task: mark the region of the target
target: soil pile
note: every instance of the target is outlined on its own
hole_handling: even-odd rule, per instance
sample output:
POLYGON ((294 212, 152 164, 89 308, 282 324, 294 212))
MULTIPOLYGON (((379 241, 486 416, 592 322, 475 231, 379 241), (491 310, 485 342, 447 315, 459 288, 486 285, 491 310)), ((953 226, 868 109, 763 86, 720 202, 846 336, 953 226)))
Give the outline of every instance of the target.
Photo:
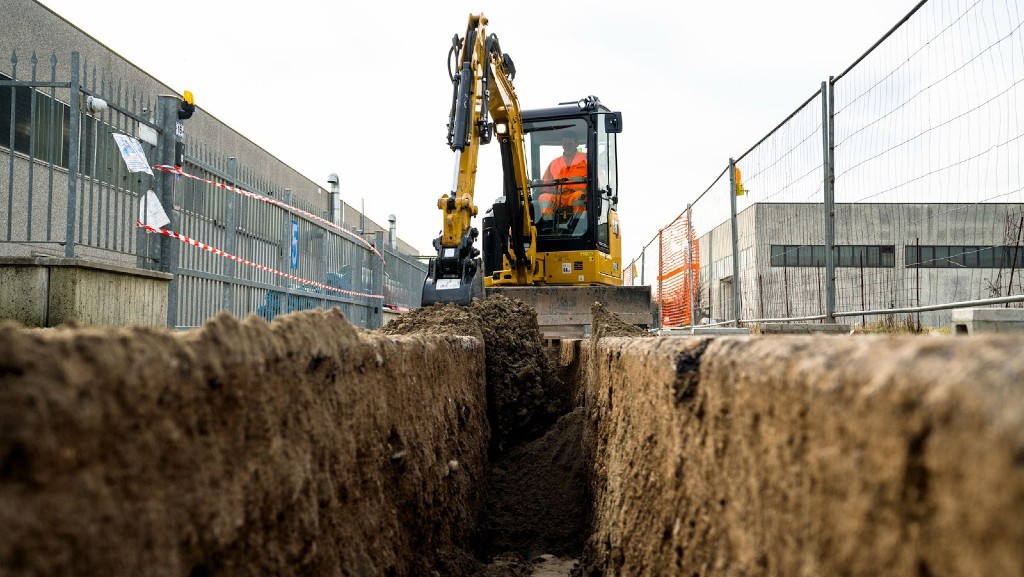
POLYGON ((495 459, 511 447, 540 437, 569 406, 568 395, 544 346, 537 321, 536 311, 520 301, 498 295, 482 300, 474 300, 470 307, 438 304, 414 310, 380 329, 383 334, 453 334, 480 338, 484 342, 486 361, 486 387, 491 435, 491 456, 495 459))
POLYGON ((446 334, 462 336, 468 336, 483 340, 484 336, 481 331, 478 318, 472 314, 470 308, 449 304, 436 304, 431 306, 413 310, 406 314, 401 315, 396 319, 379 329, 380 333, 391 335, 405 335, 422 334, 427 335, 446 334))
POLYGON ((608 310, 601 302, 595 302, 591 307, 592 322, 591 327, 591 340, 595 341, 604 337, 652 337, 655 336, 642 328, 625 322, 618 315, 608 310))

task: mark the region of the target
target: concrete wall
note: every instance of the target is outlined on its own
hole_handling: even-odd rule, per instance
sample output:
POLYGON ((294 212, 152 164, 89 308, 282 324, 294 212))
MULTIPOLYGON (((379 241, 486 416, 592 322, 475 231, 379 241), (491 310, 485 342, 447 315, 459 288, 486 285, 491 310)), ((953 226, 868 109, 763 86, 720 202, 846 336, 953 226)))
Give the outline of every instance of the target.
POLYGON ((0 320, 14 320, 31 327, 53 327, 72 320, 84 325, 113 326, 138 325, 160 327, 167 324, 169 274, 73 259, 39 257, 35 258, 15 258, 0 258, 0 320))
POLYGON ((589 547, 590 575, 729 575, 964 576, 1019 576, 1024 563, 1024 386, 1023 338, 819 337, 604 339, 595 350, 584 343, 580 372, 591 374, 584 395, 591 424, 595 524, 589 547))

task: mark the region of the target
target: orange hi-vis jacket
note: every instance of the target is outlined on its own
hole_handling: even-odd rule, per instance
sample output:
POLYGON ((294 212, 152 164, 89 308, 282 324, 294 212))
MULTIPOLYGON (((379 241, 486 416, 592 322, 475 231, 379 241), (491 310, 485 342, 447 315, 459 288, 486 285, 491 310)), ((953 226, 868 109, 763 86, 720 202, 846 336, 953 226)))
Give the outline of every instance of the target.
MULTIPOLYGON (((581 213, 586 211, 585 196, 586 187, 585 183, 567 183, 559 185, 557 192, 544 192, 538 198, 542 217, 552 217, 557 209, 571 209, 573 213, 581 213)), ((571 162, 567 164, 564 155, 560 155, 551 162, 543 176, 543 181, 550 181, 567 178, 585 178, 587 174, 587 162, 585 153, 577 152, 571 162)))

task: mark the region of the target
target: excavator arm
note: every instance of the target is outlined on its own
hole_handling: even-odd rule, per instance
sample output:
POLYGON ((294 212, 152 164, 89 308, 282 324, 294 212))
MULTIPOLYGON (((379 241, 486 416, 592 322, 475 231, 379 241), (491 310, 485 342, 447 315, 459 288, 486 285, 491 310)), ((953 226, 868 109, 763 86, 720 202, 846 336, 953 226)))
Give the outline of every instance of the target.
POLYGON ((455 56, 455 71, 451 73, 453 95, 448 127, 448 142, 455 155, 451 190, 439 198, 437 205, 443 214, 441 234, 433 242, 437 255, 430 261, 423 291, 423 305, 442 303, 470 304, 472 298, 482 296, 483 285, 479 250, 474 245, 480 232, 470 223, 479 211, 474 200, 476 171, 480 144, 487 144, 496 136, 499 142, 504 169, 503 196, 497 204, 503 222, 499 230, 506 231, 510 238, 502 239, 512 253, 508 255, 524 285, 535 260, 536 231, 531 222, 529 188, 525 158, 520 110, 512 82, 515 75, 515 67, 510 57, 502 52, 497 37, 486 33, 487 18, 471 14, 465 36, 454 38, 450 56, 455 56))

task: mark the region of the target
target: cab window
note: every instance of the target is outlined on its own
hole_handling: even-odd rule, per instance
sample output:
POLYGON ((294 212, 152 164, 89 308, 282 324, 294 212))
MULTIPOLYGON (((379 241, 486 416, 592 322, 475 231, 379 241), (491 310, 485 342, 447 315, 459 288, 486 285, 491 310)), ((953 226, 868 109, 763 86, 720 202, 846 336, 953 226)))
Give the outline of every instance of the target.
POLYGON ((591 221, 588 211, 588 199, 591 188, 588 160, 587 124, 582 118, 524 123, 525 145, 528 157, 528 171, 531 181, 531 197, 534 208, 534 222, 540 236, 567 237, 580 237, 586 233, 591 221))
POLYGON ((596 182, 595 193, 599 195, 600 201, 600 208, 597 217, 597 243, 601 246, 607 247, 609 243, 610 225, 610 212, 617 209, 617 197, 618 193, 617 182, 616 134, 606 132, 603 120, 597 123, 597 136, 595 145, 596 167, 596 182))

